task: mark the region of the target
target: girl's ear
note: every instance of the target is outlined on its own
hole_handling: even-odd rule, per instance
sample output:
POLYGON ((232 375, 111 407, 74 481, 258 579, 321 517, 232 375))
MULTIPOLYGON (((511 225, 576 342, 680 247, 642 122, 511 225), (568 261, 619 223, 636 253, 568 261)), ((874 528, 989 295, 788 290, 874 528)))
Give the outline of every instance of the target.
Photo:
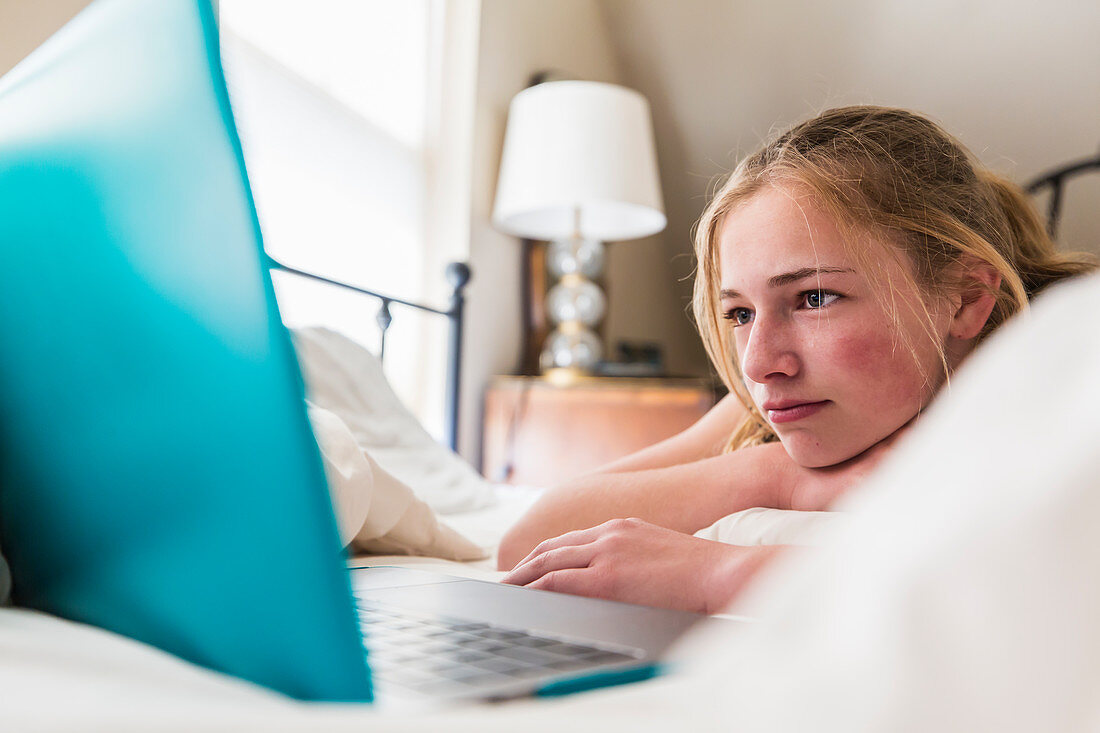
POLYGON ((964 340, 976 338, 984 328, 996 303, 996 295, 1001 283, 1001 275, 991 264, 978 261, 971 261, 962 265, 962 271, 960 275, 960 289, 953 301, 955 308, 949 333, 954 338, 964 340))

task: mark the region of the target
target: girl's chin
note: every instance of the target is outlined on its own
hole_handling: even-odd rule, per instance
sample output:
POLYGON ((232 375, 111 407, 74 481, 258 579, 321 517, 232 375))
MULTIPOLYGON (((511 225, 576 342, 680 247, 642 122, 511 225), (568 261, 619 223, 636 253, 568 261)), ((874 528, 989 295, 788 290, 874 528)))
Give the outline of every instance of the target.
POLYGON ((872 431, 869 426, 857 435, 853 431, 832 429, 813 431, 804 429, 792 430, 785 435, 778 431, 779 438, 785 449, 794 462, 804 468, 824 468, 838 465, 861 455, 910 425, 915 417, 910 417, 891 429, 882 430, 880 426, 876 425, 877 430, 872 431), (837 434, 846 439, 842 443, 836 439, 837 434))
POLYGON ((862 453, 866 448, 855 449, 851 446, 829 445, 812 436, 804 435, 798 435, 785 438, 781 436, 780 440, 788 454, 795 463, 804 468, 825 468, 842 463, 862 453))

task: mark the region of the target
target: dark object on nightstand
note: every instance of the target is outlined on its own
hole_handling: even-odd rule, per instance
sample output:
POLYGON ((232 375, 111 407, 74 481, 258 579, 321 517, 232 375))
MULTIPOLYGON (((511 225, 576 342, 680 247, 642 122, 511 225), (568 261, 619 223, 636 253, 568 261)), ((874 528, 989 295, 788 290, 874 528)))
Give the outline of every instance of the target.
POLYGON ((604 361, 596 364, 595 373, 599 376, 610 377, 657 378, 666 377, 663 356, 663 349, 658 343, 650 342, 637 342, 619 341, 616 345, 616 361, 604 361))

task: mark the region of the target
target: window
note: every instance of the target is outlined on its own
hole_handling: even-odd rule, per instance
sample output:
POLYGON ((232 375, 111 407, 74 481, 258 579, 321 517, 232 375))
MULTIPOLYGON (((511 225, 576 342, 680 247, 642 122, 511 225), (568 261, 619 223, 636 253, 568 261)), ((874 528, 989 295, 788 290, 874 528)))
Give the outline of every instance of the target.
MULTIPOLYGON (((446 304, 440 253, 433 248, 426 212, 438 163, 433 156, 443 77, 444 2, 438 0, 220 0, 223 61, 268 254, 291 266, 407 299, 446 304)), ((445 321, 393 306, 395 326, 386 339, 386 369, 397 392, 435 435, 441 434, 445 321)), ((274 284, 287 326, 325 325, 377 351, 376 301, 278 272, 274 284)))

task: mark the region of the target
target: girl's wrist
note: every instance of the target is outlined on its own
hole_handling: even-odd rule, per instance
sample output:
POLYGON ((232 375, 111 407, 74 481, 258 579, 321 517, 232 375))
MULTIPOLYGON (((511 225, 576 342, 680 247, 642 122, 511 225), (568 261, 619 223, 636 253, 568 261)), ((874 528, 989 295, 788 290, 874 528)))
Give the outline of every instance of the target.
POLYGON ((711 614, 722 612, 740 593, 756 574, 776 555, 786 547, 782 545, 765 545, 749 546, 723 545, 719 560, 714 564, 707 587, 706 613, 711 614))

